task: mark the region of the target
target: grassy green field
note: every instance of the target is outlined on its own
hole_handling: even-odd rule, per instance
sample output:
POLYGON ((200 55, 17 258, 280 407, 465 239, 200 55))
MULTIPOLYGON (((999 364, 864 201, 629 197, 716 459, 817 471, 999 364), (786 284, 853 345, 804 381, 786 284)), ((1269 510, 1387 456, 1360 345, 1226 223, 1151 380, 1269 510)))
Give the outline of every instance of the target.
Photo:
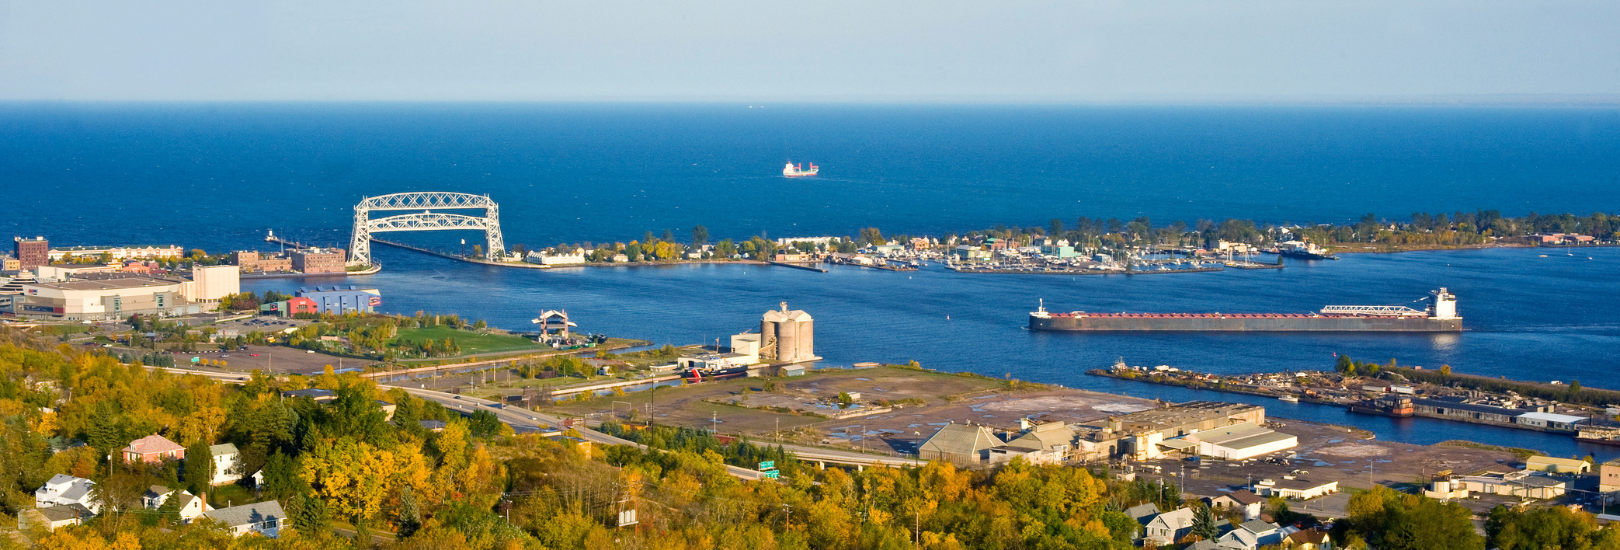
POLYGON ((414 341, 430 338, 436 341, 442 341, 447 338, 454 339, 460 347, 462 356, 482 354, 551 349, 526 338, 510 335, 480 334, 476 332, 456 329, 444 326, 418 328, 399 328, 399 338, 414 341))

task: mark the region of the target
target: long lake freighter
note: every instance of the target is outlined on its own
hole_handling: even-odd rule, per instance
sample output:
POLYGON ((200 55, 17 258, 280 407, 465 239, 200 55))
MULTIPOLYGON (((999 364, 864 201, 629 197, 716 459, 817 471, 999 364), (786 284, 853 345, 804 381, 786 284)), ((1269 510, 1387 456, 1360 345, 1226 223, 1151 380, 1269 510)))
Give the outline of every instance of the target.
POLYGON ((1318 312, 1293 314, 1289 313, 1095 313, 1081 312, 1057 313, 1045 311, 1044 304, 1029 316, 1029 330, 1041 331, 1105 332, 1110 331, 1242 331, 1265 332, 1317 331, 1328 332, 1462 332, 1462 318, 1457 314, 1456 297, 1443 288, 1430 293, 1428 310, 1422 311, 1402 306, 1327 306, 1318 312))

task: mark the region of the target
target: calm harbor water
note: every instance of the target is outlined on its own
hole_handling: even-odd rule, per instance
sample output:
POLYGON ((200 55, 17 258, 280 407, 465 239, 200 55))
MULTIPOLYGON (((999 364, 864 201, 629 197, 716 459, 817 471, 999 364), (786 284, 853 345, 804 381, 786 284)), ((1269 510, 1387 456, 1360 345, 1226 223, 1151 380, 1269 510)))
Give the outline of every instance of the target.
MULTIPOLYGON (((0 230, 13 235, 43 235, 62 245, 170 243, 213 251, 261 247, 265 229, 315 244, 347 244, 353 204, 366 195, 435 190, 487 193, 500 202, 506 242, 539 246, 578 241, 628 241, 650 231, 706 225, 715 237, 849 235, 871 225, 891 233, 940 234, 1003 224, 1045 226, 1051 218, 1148 216, 1159 223, 1231 216, 1270 222, 1342 221, 1370 212, 1400 220, 1414 211, 1497 209, 1506 213, 1620 211, 1620 109, 1060 107, 928 107, 661 105, 106 105, 0 104, 0 180, 14 215, 0 217, 0 230), (822 165, 818 178, 786 180, 776 175, 787 160, 822 165)), ((760 314, 783 300, 817 317, 817 348, 830 364, 916 360, 927 366, 1178 400, 1249 398, 1111 381, 1082 374, 1117 360, 1225 373, 1328 368, 1335 352, 1362 359, 1454 368, 1462 372, 1620 388, 1610 356, 1620 340, 1615 250, 1496 250, 1348 256, 1340 262, 1297 263, 1284 270, 1122 277, 964 275, 933 268, 911 274, 837 267, 829 273, 747 266, 564 269, 544 272, 481 267, 378 246, 385 272, 362 281, 383 290, 385 312, 451 311, 521 330, 541 308, 566 308, 586 330, 674 343, 709 341, 755 326, 760 314), (1183 334, 1078 335, 1027 332, 1025 315, 1043 298, 1051 310, 1305 312, 1330 304, 1403 304, 1443 285, 1456 292, 1469 331, 1459 335, 1183 334)), ((1353 417, 1334 407, 1264 403, 1278 416, 1357 425, 1390 439, 1423 443, 1459 438, 1539 448, 1562 455, 1617 452, 1575 445, 1569 438, 1432 421, 1353 417)), ((389 237, 448 250, 479 234, 418 233, 389 237)), ((256 291, 331 283, 266 280, 247 284, 256 291)))
MULTIPOLYGON (((935 267, 909 273, 834 266, 828 274, 768 266, 698 265, 655 267, 585 267, 540 271, 477 266, 395 249, 378 248, 377 257, 388 267, 380 274, 355 281, 381 288, 386 312, 454 312, 486 319, 496 326, 524 329, 541 309, 565 308, 584 330, 678 344, 710 342, 757 326, 759 316, 782 300, 815 316, 817 349, 829 365, 916 360, 933 369, 974 372, 1175 401, 1212 398, 1265 404, 1276 416, 1359 426, 1392 440, 1423 443, 1465 439, 1536 448, 1559 454, 1619 455, 1614 448, 1577 444, 1569 437, 1421 419, 1399 420, 1350 414, 1338 408, 1118 381, 1083 374, 1121 358, 1132 364, 1169 366, 1220 373, 1330 369, 1336 352, 1363 359, 1435 367, 1449 363, 1456 371, 1531 380, 1578 380, 1587 386, 1620 388, 1620 378, 1610 367, 1609 352, 1620 344, 1620 325, 1606 309, 1620 300, 1620 291, 1609 282, 1620 255, 1620 248, 1584 249, 1578 257, 1521 249, 1344 256, 1339 262, 1298 262, 1285 269, 1128 277, 957 274, 935 267), (1134 311, 1308 312, 1329 304, 1399 304, 1421 299, 1429 289, 1444 284, 1457 294, 1468 331, 1461 334, 1090 334, 1027 332, 1027 314, 1041 298, 1053 310, 1134 311)), ((319 283, 264 279, 250 284, 254 289, 287 291, 319 283)))

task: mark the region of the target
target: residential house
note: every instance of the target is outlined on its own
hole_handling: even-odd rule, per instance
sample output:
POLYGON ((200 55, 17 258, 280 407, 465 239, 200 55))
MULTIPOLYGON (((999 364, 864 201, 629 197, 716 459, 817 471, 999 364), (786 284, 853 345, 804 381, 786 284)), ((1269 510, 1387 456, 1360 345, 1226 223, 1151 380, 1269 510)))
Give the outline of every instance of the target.
POLYGON ((1218 540, 1218 547, 1224 550, 1254 550, 1262 546, 1281 544, 1286 537, 1294 531, 1290 528, 1286 530, 1278 525, 1258 520, 1250 520, 1241 524, 1221 535, 1218 540))
MULTIPOLYGON (((1143 527, 1155 517, 1161 513, 1156 504, 1150 502, 1128 508, 1123 512, 1128 516, 1135 520, 1143 527)), ((1133 540, 1140 540, 1143 535, 1142 529, 1140 527, 1135 535, 1132 536, 1133 540)))
POLYGON ((1159 514, 1150 519, 1144 528, 1144 539, 1151 541, 1159 545, 1166 545, 1180 539, 1189 533, 1194 521, 1194 513, 1192 509, 1184 507, 1173 511, 1159 514))
POLYGON ((142 505, 149 510, 156 510, 163 506, 170 499, 178 499, 178 515, 181 520, 188 523, 212 509, 204 499, 184 490, 177 491, 164 486, 154 485, 149 488, 147 492, 142 495, 142 505))
POLYGON ((1205 500, 1212 508, 1225 509, 1242 509, 1244 520, 1251 520, 1259 518, 1265 500, 1266 499, 1248 490, 1239 490, 1205 500))
POLYGON ((209 485, 216 486, 234 483, 242 478, 239 449, 230 443, 210 446, 210 452, 214 461, 214 473, 209 485))
POLYGON ((419 420, 418 422, 421 427, 432 432, 441 432, 446 427, 446 423, 444 421, 434 420, 419 420))
POLYGON ((233 535, 238 537, 251 533, 255 533, 271 538, 278 538, 281 523, 287 516, 276 500, 262 502, 242 505, 208 511, 203 516, 223 523, 233 535))
POLYGON ((952 423, 944 426, 918 447, 919 458, 923 460, 939 460, 946 461, 959 465, 976 465, 988 458, 989 449, 1001 445, 1002 441, 993 435, 989 428, 981 425, 959 424, 952 423))
POLYGON ((83 520, 93 516, 89 510, 79 505, 56 505, 38 508, 20 510, 17 515, 19 531, 26 532, 34 527, 39 526, 51 531, 61 527, 81 524, 83 520))
POLYGON ((1282 541, 1281 545, 1284 549, 1293 550, 1333 550, 1334 546, 1328 531, 1320 528, 1313 528, 1306 530, 1300 530, 1289 535, 1282 541))
POLYGON ((54 506, 79 505, 89 511, 92 515, 99 514, 101 504, 92 496, 92 490, 96 483, 90 480, 61 474, 57 474, 51 478, 35 492, 36 508, 44 508, 54 506))
POLYGON ((157 434, 152 435, 133 441, 123 451, 125 461, 131 463, 143 462, 152 463, 158 463, 168 459, 183 460, 185 455, 184 447, 157 434))

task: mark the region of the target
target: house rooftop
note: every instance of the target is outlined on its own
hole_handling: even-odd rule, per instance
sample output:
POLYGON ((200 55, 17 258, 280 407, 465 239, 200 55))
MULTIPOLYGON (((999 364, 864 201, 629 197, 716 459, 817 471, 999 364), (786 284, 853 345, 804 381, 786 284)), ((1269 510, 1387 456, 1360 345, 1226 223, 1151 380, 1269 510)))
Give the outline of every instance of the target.
POLYGON ((272 500, 263 502, 235 506, 208 511, 204 515, 233 527, 237 526, 261 523, 272 520, 283 520, 287 517, 278 501, 272 500))
POLYGON ((217 457, 224 455, 238 454, 240 452, 234 444, 228 443, 209 446, 210 453, 212 456, 217 457))
POLYGON ((184 451, 184 447, 158 434, 153 434, 131 442, 123 451, 134 453, 140 455, 148 455, 174 451, 184 451))

